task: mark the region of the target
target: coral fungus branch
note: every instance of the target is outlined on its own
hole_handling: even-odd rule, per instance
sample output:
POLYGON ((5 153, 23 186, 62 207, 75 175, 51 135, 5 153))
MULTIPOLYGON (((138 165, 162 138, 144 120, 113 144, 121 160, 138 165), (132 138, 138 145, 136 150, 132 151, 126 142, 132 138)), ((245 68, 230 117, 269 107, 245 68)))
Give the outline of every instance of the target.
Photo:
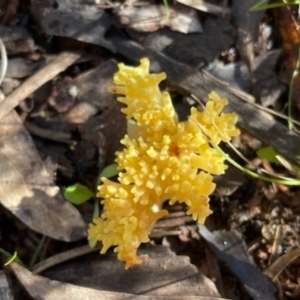
POLYGON ((192 107, 190 116, 186 122, 179 122, 169 94, 159 90, 159 83, 166 78, 165 73, 155 74, 149 74, 149 59, 143 58, 139 67, 130 67, 119 63, 119 70, 114 77, 115 85, 110 88, 110 92, 121 95, 116 99, 125 104, 126 108, 122 110, 128 119, 133 119, 136 123, 139 137, 135 138, 126 135, 121 142, 124 146, 124 150, 116 153, 116 159, 120 172, 116 183, 103 177, 97 196, 103 198, 102 202, 104 209, 100 219, 95 219, 89 228, 89 238, 98 240, 103 242, 102 254, 111 246, 116 246, 115 250, 118 254, 118 259, 126 261, 126 269, 141 262, 136 253, 140 244, 148 241, 154 223, 159 219, 168 214, 166 210, 161 209, 162 203, 167 200, 172 204, 176 202, 184 202, 188 207, 187 214, 201 224, 211 212, 209 208, 209 196, 215 188, 213 181, 213 174, 222 174, 227 167, 224 163, 225 157, 210 144, 218 145, 222 141, 228 141, 234 136, 238 135, 239 131, 235 126, 237 119, 236 113, 221 113, 228 100, 220 98, 215 92, 211 92, 204 111, 200 112, 192 107), (197 124, 201 124, 202 132, 197 124))

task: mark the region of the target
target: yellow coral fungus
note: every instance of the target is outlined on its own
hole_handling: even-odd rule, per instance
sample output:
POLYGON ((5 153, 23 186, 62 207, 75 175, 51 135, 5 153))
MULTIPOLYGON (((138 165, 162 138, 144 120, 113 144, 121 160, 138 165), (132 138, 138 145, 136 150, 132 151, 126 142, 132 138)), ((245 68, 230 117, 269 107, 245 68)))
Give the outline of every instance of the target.
POLYGON ((126 269, 141 262, 136 253, 140 244, 148 241, 154 223, 160 218, 168 214, 166 210, 161 209, 162 203, 167 200, 172 204, 177 201, 185 203, 188 207, 187 213, 200 223, 204 222, 206 217, 211 213, 208 196, 213 192, 215 185, 212 180, 212 174, 222 174, 226 168, 224 162, 225 158, 213 147, 223 141, 228 141, 234 136, 238 135, 239 131, 235 126, 237 119, 236 113, 226 114, 222 112, 223 107, 227 104, 227 100, 218 96, 215 92, 211 92, 204 111, 200 112, 192 107, 190 116, 186 122, 179 122, 169 94, 165 92, 161 92, 158 85, 166 77, 165 73, 155 74, 149 74, 149 59, 143 58, 139 67, 129 67, 119 63, 119 70, 114 77, 115 85, 110 88, 111 92, 122 95, 117 100, 127 105, 123 110, 128 119, 134 119, 137 125, 139 137, 133 138, 126 135, 122 141, 125 150, 116 153, 119 170, 118 183, 102 178, 103 183, 99 188, 97 196, 103 198, 102 203, 104 207, 103 214, 90 225, 88 234, 89 238, 101 241, 103 245, 101 253, 105 253, 110 246, 117 246, 114 251, 118 253, 118 258, 126 262, 126 269))

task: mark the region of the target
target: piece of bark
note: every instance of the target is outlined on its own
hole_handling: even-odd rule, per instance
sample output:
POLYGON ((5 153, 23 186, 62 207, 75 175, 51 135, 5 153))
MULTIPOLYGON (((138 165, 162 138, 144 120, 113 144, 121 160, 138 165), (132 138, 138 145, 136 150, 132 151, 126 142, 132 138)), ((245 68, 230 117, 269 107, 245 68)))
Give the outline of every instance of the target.
POLYGON ((140 59, 147 56, 151 62, 150 67, 152 72, 165 72, 167 75, 167 83, 174 88, 186 95, 194 94, 197 98, 207 101, 207 95, 212 91, 216 91, 219 95, 228 99, 229 104, 225 111, 235 111, 238 115, 238 125, 265 143, 273 147, 279 152, 298 165, 299 145, 299 139, 298 135, 288 130, 285 126, 271 118, 267 118, 265 113, 263 113, 255 107, 250 104, 254 102, 254 98, 250 95, 232 88, 228 84, 217 79, 208 72, 204 70, 198 71, 188 66, 176 62, 161 54, 144 48, 136 42, 129 41, 119 36, 112 36, 111 39, 118 49, 118 53, 132 62, 138 64, 140 59))
POLYGON ((209 247, 214 253, 218 259, 225 263, 243 284, 246 289, 254 300, 275 300, 276 287, 273 282, 272 282, 258 270, 253 260, 248 253, 244 242, 235 232, 220 231, 210 232, 203 224, 198 226, 200 235, 205 239, 209 247))

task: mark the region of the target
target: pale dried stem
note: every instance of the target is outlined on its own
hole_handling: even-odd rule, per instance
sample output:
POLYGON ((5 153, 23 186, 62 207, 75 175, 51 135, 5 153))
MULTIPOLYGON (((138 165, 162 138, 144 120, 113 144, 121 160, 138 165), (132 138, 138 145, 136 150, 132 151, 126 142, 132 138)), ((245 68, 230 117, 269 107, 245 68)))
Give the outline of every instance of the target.
POLYGON ((48 81, 55 77, 58 74, 63 71, 77 60, 80 58, 81 54, 77 53, 64 52, 59 55, 51 62, 38 71, 33 75, 24 81, 19 87, 6 97, 2 103, 0 103, 0 120, 5 116, 31 94, 48 81))

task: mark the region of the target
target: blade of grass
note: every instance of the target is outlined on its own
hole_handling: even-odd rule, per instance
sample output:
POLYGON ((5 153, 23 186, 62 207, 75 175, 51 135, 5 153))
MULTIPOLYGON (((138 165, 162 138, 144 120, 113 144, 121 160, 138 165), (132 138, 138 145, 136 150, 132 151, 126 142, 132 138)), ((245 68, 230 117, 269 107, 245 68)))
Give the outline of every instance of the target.
POLYGON ((268 3, 266 2, 268 1, 262 0, 251 8, 250 7, 250 11, 255 11, 260 10, 269 9, 286 6, 291 5, 297 5, 299 4, 299 0, 291 0, 286 2, 278 1, 280 2, 268 3))
POLYGON ((170 13, 168 0, 163 0, 164 6, 165 6, 167 19, 169 19, 170 13))
POLYGON ((290 83, 288 98, 288 126, 289 130, 292 130, 294 126, 293 124, 292 115, 292 109, 293 103, 292 94, 293 92, 295 79, 299 72, 300 62, 300 45, 299 43, 298 50, 298 56, 295 68, 294 68, 292 76, 290 83))
POLYGON ((41 251, 46 239, 46 236, 45 235, 41 235, 43 236, 41 237, 39 242, 36 248, 29 264, 29 268, 31 269, 34 264, 35 264, 39 254, 40 254, 41 251))

